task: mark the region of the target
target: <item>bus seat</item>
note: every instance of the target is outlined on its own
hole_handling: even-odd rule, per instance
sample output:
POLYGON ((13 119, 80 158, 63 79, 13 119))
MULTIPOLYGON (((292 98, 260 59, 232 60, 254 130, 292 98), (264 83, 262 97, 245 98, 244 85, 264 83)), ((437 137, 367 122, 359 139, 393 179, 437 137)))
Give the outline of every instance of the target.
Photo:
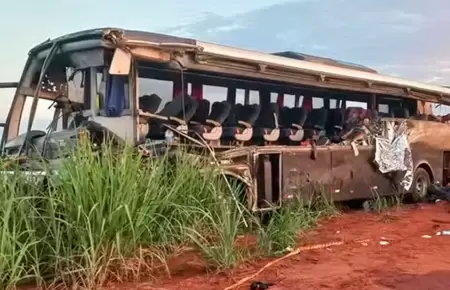
POLYGON ((341 140, 341 134, 343 130, 344 123, 345 109, 340 108, 336 108, 334 109, 330 109, 328 115, 327 123, 326 128, 327 134, 330 140, 334 143, 339 143, 341 140))
POLYGON ((156 113, 162 101, 160 97, 156 94, 152 94, 150 95, 144 95, 139 98, 139 106, 142 110, 143 112, 152 113, 156 113))
POLYGON ((305 122, 305 134, 307 138, 311 138, 315 140, 317 140, 321 138, 322 137, 326 137, 326 133, 325 129, 328 117, 328 110, 324 108, 321 108, 317 109, 312 109, 310 113, 308 115, 305 122))
POLYGON ((288 107, 282 109, 281 116, 281 122, 282 126, 280 139, 287 139, 294 142, 301 142, 304 137, 304 127, 308 112, 302 107, 286 108, 288 107))
POLYGON ((292 124, 290 111, 291 113, 291 108, 284 106, 286 107, 281 108, 280 111, 280 123, 283 128, 290 128, 291 123, 292 124))
POLYGON ((110 80, 108 83, 106 97, 105 96, 106 110, 106 117, 120 117, 125 108, 126 94, 125 87, 126 81, 127 83, 127 78, 120 76, 111 75, 110 80))
POLYGON ((392 114, 394 118, 402 118, 406 119, 410 117, 410 113, 408 109, 403 107, 396 107, 392 108, 392 114))
POLYGON ((271 103, 266 106, 263 106, 255 123, 255 129, 254 127, 253 137, 258 139, 262 139, 267 142, 273 142, 277 141, 280 136, 279 119, 279 108, 277 103, 271 103))
POLYGON ((152 114, 140 112, 140 115, 146 116, 155 121, 151 123, 149 129, 149 133, 147 134, 147 138, 152 139, 163 139, 164 137, 165 128, 162 124, 174 125, 176 129, 187 133, 188 128, 187 124, 192 118, 196 111, 198 107, 198 102, 194 99, 189 96, 186 96, 182 98, 177 98, 167 104, 161 111, 156 114, 152 114))
POLYGON ((210 108, 210 103, 208 100, 204 99, 198 101, 198 107, 194 115, 190 121, 190 123, 195 124, 204 124, 209 114, 210 108))
POLYGON ((281 125, 280 134, 280 138, 279 136, 280 141, 289 140, 289 136, 294 133, 293 132, 292 127, 291 129, 292 119, 291 108, 284 106, 286 107, 281 108, 280 113, 280 127, 281 125))
POLYGON ((289 139, 292 141, 299 142, 303 140, 304 136, 304 126, 308 115, 308 111, 305 108, 301 107, 294 107, 296 108, 292 108, 290 113, 291 115, 291 124, 290 126, 294 128, 294 130, 293 134, 290 134, 289 139))
POLYGON ((233 127, 237 122, 237 118, 239 114, 240 110, 242 110, 243 106, 242 104, 234 104, 236 105, 231 105, 231 109, 229 114, 225 121, 223 123, 225 127, 233 127))
POLYGON ((230 103, 225 101, 221 102, 217 102, 213 103, 210 114, 208 115, 203 124, 196 124, 190 128, 201 135, 205 140, 210 141, 218 141, 221 137, 223 133, 223 129, 222 125, 227 118, 230 113, 232 107, 230 103))
POLYGON ((230 139, 242 142, 248 141, 252 138, 253 134, 253 126, 259 115, 260 111, 260 106, 256 104, 243 106, 239 104, 235 106, 232 118, 229 118, 229 122, 232 122, 234 117, 234 124, 230 123, 224 129, 223 135, 224 139, 230 139))

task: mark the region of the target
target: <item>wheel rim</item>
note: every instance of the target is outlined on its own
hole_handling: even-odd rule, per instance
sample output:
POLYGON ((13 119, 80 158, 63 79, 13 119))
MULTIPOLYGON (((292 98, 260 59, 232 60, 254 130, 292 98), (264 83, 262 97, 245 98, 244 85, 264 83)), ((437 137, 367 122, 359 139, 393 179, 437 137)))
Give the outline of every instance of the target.
POLYGON ((426 195, 427 191, 428 184, 428 180, 424 177, 422 176, 418 176, 416 182, 416 187, 415 189, 418 196, 422 197, 426 195))

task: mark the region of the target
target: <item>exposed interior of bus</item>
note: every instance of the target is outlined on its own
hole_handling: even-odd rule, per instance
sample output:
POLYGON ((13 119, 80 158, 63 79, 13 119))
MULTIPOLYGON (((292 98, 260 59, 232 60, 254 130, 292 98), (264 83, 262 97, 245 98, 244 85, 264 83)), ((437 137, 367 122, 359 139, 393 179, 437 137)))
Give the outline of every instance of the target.
MULTIPOLYGON (((164 140, 166 127, 161 124, 174 125, 194 138, 203 140, 215 147, 228 147, 252 145, 278 145, 311 146, 310 141, 313 137, 318 146, 322 146, 340 143, 353 122, 380 117, 397 118, 408 118, 440 122, 447 121, 430 110, 420 112, 415 99, 384 95, 375 95, 369 93, 296 86, 242 77, 208 73, 197 71, 183 71, 151 62, 136 61, 136 91, 140 113, 137 142, 141 143, 148 139, 153 140, 164 140)), ((133 140, 133 127, 135 123, 132 112, 133 99, 130 95, 129 80, 128 76, 119 76, 109 75, 107 66, 91 67, 80 69, 66 66, 63 61, 55 59, 49 67, 53 80, 45 77, 41 93, 42 97, 39 101, 41 113, 45 112, 49 121, 46 127, 56 130, 75 128, 78 122, 73 118, 81 113, 86 118, 92 118, 124 140, 133 140), (70 110, 63 109, 70 103, 70 110)), ((26 96, 26 104, 30 104, 33 96, 26 96)), ((33 80, 37 80, 40 71, 36 71, 33 80)), ((443 105, 436 110, 442 109, 443 105)))
MULTIPOLYGON (((372 164, 375 139, 370 137, 387 128, 379 128, 381 120, 394 120, 393 135, 401 125, 397 120, 413 120, 433 124, 446 123, 450 120, 446 104, 450 102, 437 93, 408 95, 408 91, 395 84, 392 90, 371 89, 371 82, 367 82, 367 87, 345 89, 338 84, 315 85, 284 80, 278 76, 271 78, 267 77, 264 64, 258 66, 259 71, 249 75, 244 72, 231 74, 212 62, 211 69, 183 68, 180 59, 168 59, 164 62, 137 56, 127 64, 128 70, 112 73, 117 50, 106 48, 74 51, 52 55, 48 46, 44 58, 39 53, 31 54, 16 92, 3 135, 2 152, 5 156, 40 155, 51 161, 62 158, 59 147, 74 148, 80 129, 88 128, 99 143, 106 134, 119 143, 130 143, 138 146, 143 154, 158 154, 156 147, 172 148, 179 144, 211 148, 225 159, 235 159, 234 172, 237 177, 247 170, 254 180, 247 183, 255 195, 249 203, 249 207, 256 209, 281 205, 281 200, 287 196, 287 190, 316 179, 332 182, 334 192, 340 192, 342 199, 348 199, 363 188, 383 188, 387 193, 391 187, 391 181, 374 171, 372 164), (39 115, 48 115, 48 123, 43 126, 35 116, 39 106, 39 115), (369 184, 361 182, 357 177, 362 171, 371 176, 369 184), (256 148, 254 152, 240 150, 246 148, 256 148), (358 163, 360 173, 351 168, 358 163), (21 126, 25 133, 18 133, 21 126)), ((292 59, 329 67, 343 68, 355 73, 378 75, 375 70, 361 65, 293 52, 272 53, 285 62, 292 59)), ((412 158, 428 164, 430 177, 434 171, 442 171, 442 150, 433 144, 428 152, 436 151, 429 162, 419 156, 420 150, 413 151, 412 158)), ((435 174, 427 182, 446 179, 441 175, 435 174)), ((410 173, 414 171, 411 163, 407 169, 410 173)), ((238 72, 240 63, 236 63, 234 69, 238 72)), ((201 64, 208 62, 193 58, 201 64)), ((326 77, 320 75, 318 83, 326 77)))

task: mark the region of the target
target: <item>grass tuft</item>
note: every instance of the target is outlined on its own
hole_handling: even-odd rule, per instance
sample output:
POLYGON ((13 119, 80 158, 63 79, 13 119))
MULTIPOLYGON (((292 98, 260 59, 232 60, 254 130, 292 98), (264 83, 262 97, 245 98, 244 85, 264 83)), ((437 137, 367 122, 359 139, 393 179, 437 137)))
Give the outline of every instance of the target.
POLYGON ((160 159, 141 159, 130 147, 120 150, 104 145, 100 154, 87 146, 81 146, 74 151, 73 156, 62 163, 57 173, 57 178, 48 178, 35 184, 29 182, 17 171, 1 175, 0 196, 0 289, 12 289, 22 283, 49 284, 88 289, 97 289, 107 281, 135 280, 163 271, 170 275, 169 260, 185 246, 194 247, 203 257, 209 269, 220 270, 233 268, 248 254, 237 242, 239 235, 258 233, 259 247, 264 254, 274 254, 294 246, 297 241, 298 231, 311 227, 320 218, 330 213, 331 204, 322 202, 320 207, 316 199, 307 202, 297 199, 291 201, 265 224, 259 223, 240 201, 238 184, 224 182, 224 177, 211 165, 194 156, 184 153, 168 155, 160 159))

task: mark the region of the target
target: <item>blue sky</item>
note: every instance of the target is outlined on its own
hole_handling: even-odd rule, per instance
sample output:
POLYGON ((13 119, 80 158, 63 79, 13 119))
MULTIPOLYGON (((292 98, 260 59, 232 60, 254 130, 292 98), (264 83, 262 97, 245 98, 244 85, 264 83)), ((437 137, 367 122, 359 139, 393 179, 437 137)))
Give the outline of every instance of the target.
MULTIPOLYGON (((9 42, 9 45, 2 45, 0 57, 0 81, 18 81, 30 48, 48 38, 75 31, 97 27, 112 26, 134 29, 164 32, 253 49, 268 51, 294 50, 356 62, 370 66, 384 73, 436 84, 450 84, 450 40, 446 34, 450 25, 450 2, 446 0, 357 0, 299 0, 295 1, 269 0, 231 0, 214 2, 205 0, 125 1, 86 0, 70 1, 40 0, 5 1, 0 12, 0 32, 2 36, 2 44, 9 42)), ((3 104, 0 108, 0 122, 6 117, 13 91, 1 90, 0 94, 3 104)), ((51 116, 46 115, 46 107, 43 103, 38 112, 38 118, 48 120, 51 116)))
MULTIPOLYGON (((48 38, 56 37, 67 33, 85 29, 110 26, 153 31, 161 31, 168 27, 181 25, 196 21, 203 18, 205 14, 214 13, 223 16, 227 16, 275 4, 281 2, 276 0, 251 0, 243 1, 233 0, 212 2, 205 0, 195 0, 187 1, 175 0, 153 1, 138 0, 130 1, 108 1, 102 0, 90 1, 86 0, 68 1, 44 0, 39 1, 27 0, 2 2, 2 8, 0 12, 0 35, 2 35, 2 44, 9 42, 8 46, 2 45, 0 57, 0 81, 15 81, 19 79, 30 48, 48 38)), ((3 104, 0 108, 0 121, 5 120, 14 91, 2 89, 0 95, 3 104)), ((43 103, 39 108, 38 117, 47 119, 45 107, 43 103)))

